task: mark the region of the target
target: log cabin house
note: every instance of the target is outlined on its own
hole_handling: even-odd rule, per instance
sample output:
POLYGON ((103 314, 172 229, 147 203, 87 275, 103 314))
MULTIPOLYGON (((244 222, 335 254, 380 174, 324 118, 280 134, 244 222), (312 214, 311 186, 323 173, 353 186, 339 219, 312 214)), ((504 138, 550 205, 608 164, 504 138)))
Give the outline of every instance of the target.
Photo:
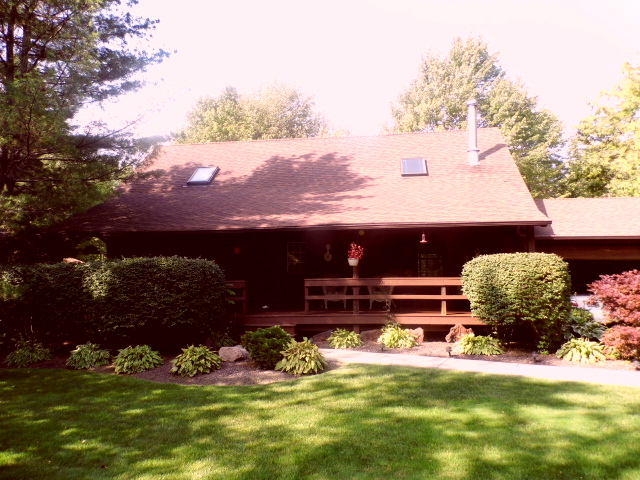
MULTIPOLYGON (((455 324, 478 325, 482 322, 470 315, 469 305, 461 291, 460 275, 463 264, 476 255, 509 252, 550 251, 579 262, 582 282, 593 272, 583 261, 606 259, 594 251, 603 240, 562 225, 578 223, 595 225, 592 217, 582 210, 597 208, 592 205, 574 207, 583 212, 578 219, 570 215, 574 199, 533 201, 498 128, 363 137, 317 138, 163 146, 159 158, 148 168, 157 174, 123 187, 119 195, 68 222, 66 231, 79 235, 95 235, 107 241, 109 257, 175 255, 216 260, 232 283, 239 299, 238 320, 247 328, 280 324, 293 331, 311 331, 340 325, 355 328, 384 324, 389 307, 400 323, 444 330, 455 324), (364 255, 357 268, 347 265, 347 250, 352 241, 364 247, 364 255)), ((606 238, 607 245, 623 248, 611 258, 626 265, 639 261, 640 227, 633 238, 606 238)), ((623 207, 632 210, 640 205, 634 198, 623 207)))

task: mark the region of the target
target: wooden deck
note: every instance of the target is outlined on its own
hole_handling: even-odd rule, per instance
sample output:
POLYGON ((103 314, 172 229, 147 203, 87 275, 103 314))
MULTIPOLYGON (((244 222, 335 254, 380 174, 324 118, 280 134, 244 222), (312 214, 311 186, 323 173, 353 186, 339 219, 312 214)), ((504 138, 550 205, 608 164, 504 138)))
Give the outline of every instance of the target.
POLYGON ((460 293, 461 281, 458 277, 387 277, 383 278, 351 278, 305 279, 305 310, 301 312, 267 311, 243 315, 237 319, 245 329, 251 329, 279 325, 292 333, 297 329, 313 329, 341 327, 359 331, 363 327, 374 327, 384 325, 389 319, 389 314, 393 315, 393 319, 403 325, 429 327, 442 327, 460 324, 467 326, 486 325, 477 318, 472 316, 470 310, 451 309, 449 302, 463 303, 467 300, 466 296, 460 293))

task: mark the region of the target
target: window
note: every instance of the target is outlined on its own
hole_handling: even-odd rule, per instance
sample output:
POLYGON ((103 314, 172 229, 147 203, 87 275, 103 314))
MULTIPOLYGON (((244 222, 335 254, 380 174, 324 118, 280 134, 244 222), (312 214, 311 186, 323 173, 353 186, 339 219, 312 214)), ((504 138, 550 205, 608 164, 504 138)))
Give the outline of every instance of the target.
POLYGON ((421 175, 425 176, 428 175, 427 164, 425 158, 402 158, 401 161, 401 172, 402 176, 416 176, 421 175))
POLYGON ((210 184, 213 179, 218 172, 220 168, 216 166, 214 167, 198 167, 191 176, 187 182, 187 186, 204 185, 210 184))

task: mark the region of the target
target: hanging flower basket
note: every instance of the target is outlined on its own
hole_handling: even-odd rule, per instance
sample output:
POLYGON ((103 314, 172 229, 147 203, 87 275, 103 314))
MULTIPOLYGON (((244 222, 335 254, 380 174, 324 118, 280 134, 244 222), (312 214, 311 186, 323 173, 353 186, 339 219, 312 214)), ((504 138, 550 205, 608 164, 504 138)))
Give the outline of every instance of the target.
POLYGON ((357 266, 360 260, 363 256, 364 251, 363 247, 360 246, 353 242, 350 245, 348 252, 348 261, 350 266, 357 266))

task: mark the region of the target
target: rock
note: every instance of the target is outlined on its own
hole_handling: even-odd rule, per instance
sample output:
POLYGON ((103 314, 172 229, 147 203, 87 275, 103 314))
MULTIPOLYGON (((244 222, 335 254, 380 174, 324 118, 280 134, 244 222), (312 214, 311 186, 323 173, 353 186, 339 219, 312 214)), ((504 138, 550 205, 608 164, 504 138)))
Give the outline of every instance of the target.
POLYGON ((464 335, 473 333, 473 330, 469 328, 469 329, 465 328, 462 324, 457 324, 451 328, 449 332, 445 338, 446 342, 453 343, 458 342, 461 338, 464 335))
POLYGON ((246 360, 250 358, 249 352, 246 349, 239 345, 232 347, 221 347, 218 354, 223 361, 228 362, 234 362, 240 360, 246 360))
POLYGON ((418 344, 422 344, 424 341, 424 331, 421 327, 414 329, 408 329, 409 333, 411 333, 415 338, 418 344))
POLYGON ((378 339, 382 333, 381 329, 375 329, 373 330, 369 330, 361 332, 361 338, 363 342, 377 342, 378 339))
POLYGON ((86 262, 81 261, 81 260, 69 257, 65 257, 67 258, 63 258, 63 263, 69 263, 71 264, 75 263, 79 263, 81 264, 86 262))

